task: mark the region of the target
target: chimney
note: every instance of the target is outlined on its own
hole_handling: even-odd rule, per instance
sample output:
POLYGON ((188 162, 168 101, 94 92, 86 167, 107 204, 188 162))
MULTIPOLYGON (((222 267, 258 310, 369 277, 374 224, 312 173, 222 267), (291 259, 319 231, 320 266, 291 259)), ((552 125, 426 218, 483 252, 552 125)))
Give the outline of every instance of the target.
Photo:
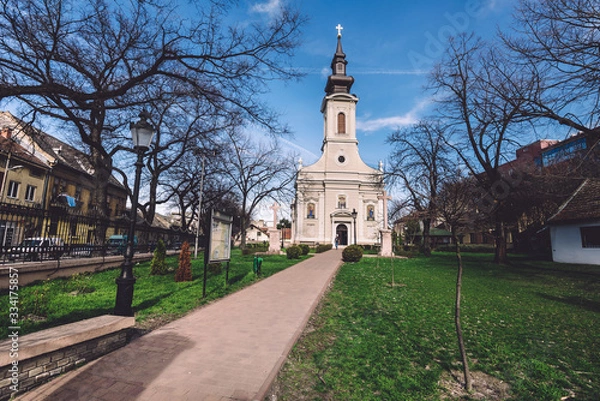
POLYGON ((12 128, 8 127, 3 127, 0 132, 0 135, 8 139, 11 139, 12 135, 12 128))

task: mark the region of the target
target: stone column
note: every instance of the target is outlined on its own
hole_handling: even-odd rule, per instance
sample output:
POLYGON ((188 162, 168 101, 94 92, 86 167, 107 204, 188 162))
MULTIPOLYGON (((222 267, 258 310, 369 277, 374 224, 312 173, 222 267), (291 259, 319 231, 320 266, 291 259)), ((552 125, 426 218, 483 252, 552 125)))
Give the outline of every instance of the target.
POLYGON ((381 237, 381 246, 380 250, 379 255, 385 257, 393 257, 393 251, 391 231, 388 227, 388 221, 387 201, 391 199, 391 197, 387 195, 385 191, 384 191, 382 196, 379 196, 378 199, 383 200, 383 227, 380 231, 381 237))
POLYGON ((276 254, 280 253, 281 247, 281 241, 280 232, 277 228, 277 213, 280 207, 276 201, 270 208, 273 210, 273 226, 269 228, 268 233, 269 231, 269 251, 267 252, 276 254))

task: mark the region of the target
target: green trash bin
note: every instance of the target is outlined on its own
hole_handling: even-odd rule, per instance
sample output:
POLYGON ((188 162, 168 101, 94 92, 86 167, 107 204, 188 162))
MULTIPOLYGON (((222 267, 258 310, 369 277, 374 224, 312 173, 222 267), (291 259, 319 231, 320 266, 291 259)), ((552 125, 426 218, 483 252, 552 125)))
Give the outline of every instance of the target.
POLYGON ((257 256, 254 257, 253 266, 253 270, 255 274, 259 275, 261 274, 261 270, 263 259, 257 256))

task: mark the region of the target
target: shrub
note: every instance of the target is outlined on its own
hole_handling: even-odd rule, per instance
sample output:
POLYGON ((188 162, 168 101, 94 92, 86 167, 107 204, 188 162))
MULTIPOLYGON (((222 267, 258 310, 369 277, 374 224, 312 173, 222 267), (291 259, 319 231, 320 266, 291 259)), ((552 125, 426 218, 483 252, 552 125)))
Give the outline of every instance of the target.
POLYGON ((167 273, 167 265, 165 260, 166 256, 166 247, 162 239, 159 239, 157 243, 156 247, 153 253, 153 258, 151 262, 151 268, 150 275, 163 275, 167 273))
POLYGON ((179 265, 175 275, 175 282, 192 281, 191 261, 191 257, 189 244, 186 240, 182 246, 179 257, 179 265))
POLYGON ((310 247, 306 244, 300 244, 299 247, 300 247, 302 251, 302 255, 307 255, 310 251, 310 247))
POLYGON ((302 253, 302 250, 300 246, 296 245, 292 245, 286 249, 287 258, 290 259, 298 259, 302 253))
POLYGON ((316 247, 316 253, 321 253, 332 249, 332 244, 321 244, 316 247))
POLYGON ((348 245, 343 251, 342 256, 342 260, 345 262, 359 262, 363 255, 363 249, 361 246, 357 245, 348 245))

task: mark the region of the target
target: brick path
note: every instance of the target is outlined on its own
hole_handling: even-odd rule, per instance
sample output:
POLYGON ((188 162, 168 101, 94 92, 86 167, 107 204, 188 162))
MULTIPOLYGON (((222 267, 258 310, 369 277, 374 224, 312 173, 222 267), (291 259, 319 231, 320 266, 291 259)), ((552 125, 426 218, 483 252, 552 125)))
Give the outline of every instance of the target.
POLYGON ((110 401, 142 400, 147 401, 189 401, 262 400, 289 352, 301 333, 310 316, 341 263, 341 250, 332 250, 313 257, 212 304, 208 305, 131 342, 126 346, 84 366, 68 373, 17 398, 21 401, 61 400, 110 401))

